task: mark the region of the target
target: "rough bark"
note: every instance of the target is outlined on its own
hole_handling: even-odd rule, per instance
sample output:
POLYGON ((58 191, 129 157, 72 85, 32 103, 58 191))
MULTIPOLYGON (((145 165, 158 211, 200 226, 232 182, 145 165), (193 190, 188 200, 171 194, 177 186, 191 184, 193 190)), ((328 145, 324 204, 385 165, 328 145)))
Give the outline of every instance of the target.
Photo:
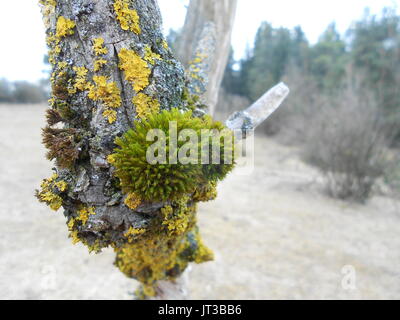
POLYGON ((206 33, 209 37, 213 34, 214 47, 211 52, 205 52, 206 57, 212 53, 213 57, 208 73, 208 81, 204 96, 204 102, 208 105, 210 114, 213 114, 217 103, 219 90, 223 77, 224 72, 228 61, 231 43, 231 37, 237 6, 237 0, 191 0, 183 29, 182 34, 179 40, 177 50, 180 61, 184 64, 186 68, 189 68, 197 53, 203 51, 198 47, 201 39, 204 38, 204 30, 208 29, 206 33), (215 28, 213 32, 209 32, 211 28, 215 28))

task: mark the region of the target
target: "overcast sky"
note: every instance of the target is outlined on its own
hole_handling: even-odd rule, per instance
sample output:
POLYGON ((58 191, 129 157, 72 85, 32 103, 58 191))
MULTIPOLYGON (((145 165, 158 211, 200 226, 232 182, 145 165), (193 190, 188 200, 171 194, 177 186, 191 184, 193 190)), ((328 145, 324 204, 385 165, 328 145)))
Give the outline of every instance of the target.
MULTIPOLYGON (((353 21, 361 18, 365 7, 369 7, 372 13, 379 13, 384 6, 400 6, 400 0, 274 0, 239 0, 236 21, 232 39, 236 58, 240 58, 245 51, 247 45, 252 45, 256 31, 262 21, 269 21, 276 27, 282 26, 291 28, 297 25, 301 25, 311 43, 316 42, 319 36, 331 22, 335 21, 340 32, 344 33, 353 21)), ((43 57, 46 52, 44 29, 42 25, 41 16, 36 0, 12 0, 8 1, 0 0, 0 29, 1 38, 0 61, 0 78, 4 77, 13 80, 25 80, 34 81, 43 77, 43 57)), ((164 22, 164 31, 168 32, 170 28, 179 29, 183 24, 186 10, 189 0, 158 0, 162 11, 164 22)))

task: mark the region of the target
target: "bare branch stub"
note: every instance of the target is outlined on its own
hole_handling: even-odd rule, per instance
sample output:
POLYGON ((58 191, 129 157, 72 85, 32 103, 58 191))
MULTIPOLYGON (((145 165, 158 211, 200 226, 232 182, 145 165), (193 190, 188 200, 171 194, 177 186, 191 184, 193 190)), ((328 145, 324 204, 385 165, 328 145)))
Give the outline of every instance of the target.
POLYGON ((231 115, 225 122, 226 126, 232 130, 241 130, 243 133, 238 135, 237 138, 245 138, 245 133, 249 131, 253 130, 272 115, 281 105, 288 95, 290 91, 288 87, 284 83, 280 83, 269 90, 260 98, 248 108, 242 111, 236 112, 231 115))
POLYGON ((212 65, 214 59, 216 38, 216 31, 215 24, 211 22, 207 22, 204 26, 201 36, 192 59, 189 64, 187 72, 190 82, 188 87, 191 93, 199 96, 203 98, 203 103, 207 104, 204 96, 207 91, 207 87, 209 80, 209 75, 212 65))

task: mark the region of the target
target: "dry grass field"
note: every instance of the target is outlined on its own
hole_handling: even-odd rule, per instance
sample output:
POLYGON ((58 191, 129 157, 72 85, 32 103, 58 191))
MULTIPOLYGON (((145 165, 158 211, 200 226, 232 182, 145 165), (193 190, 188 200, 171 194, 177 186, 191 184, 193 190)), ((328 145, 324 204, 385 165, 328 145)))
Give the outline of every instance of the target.
MULTIPOLYGON (((296 149, 280 145, 269 138, 258 135, 255 144, 255 171, 249 175, 232 174, 219 187, 219 196, 216 201, 199 205, 199 222, 206 244, 215 250, 216 258, 214 262, 193 266, 190 273, 192 298, 199 299, 400 299, 400 201, 384 196, 374 197, 365 205, 351 204, 331 199, 323 194, 320 174, 300 161, 296 149), (356 269, 356 287, 353 291, 342 288, 342 268, 346 264, 356 269)), ((44 157, 45 151, 41 144, 40 129, 44 124, 44 105, 0 105, 0 299, 132 299, 131 293, 138 283, 126 278, 112 265, 114 256, 111 249, 97 255, 87 253, 87 249, 79 244, 73 246, 67 236, 67 230, 62 212, 54 213, 34 198, 34 189, 38 187, 42 178, 49 176, 52 165, 44 157)))

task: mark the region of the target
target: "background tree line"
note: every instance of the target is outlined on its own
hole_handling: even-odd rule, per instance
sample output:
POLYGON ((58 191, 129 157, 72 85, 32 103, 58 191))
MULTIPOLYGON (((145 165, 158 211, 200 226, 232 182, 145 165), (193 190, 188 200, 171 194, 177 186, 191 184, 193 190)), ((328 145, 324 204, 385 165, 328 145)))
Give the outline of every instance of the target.
POLYGON ((26 81, 19 81, 11 82, 4 78, 0 79, 0 103, 38 103, 46 101, 48 98, 48 80, 44 80, 39 82, 39 84, 33 83, 26 81))
POLYGON ((334 23, 330 24, 315 44, 310 44, 301 28, 274 28, 269 22, 264 22, 258 29, 253 48, 249 48, 244 58, 239 61, 234 60, 232 51, 223 82, 223 92, 220 96, 220 111, 230 113, 232 109, 240 110, 247 100, 254 101, 260 97, 266 89, 281 81, 285 81, 291 89, 291 94, 285 104, 263 128, 265 134, 275 134, 283 141, 300 147, 304 160, 320 169, 326 177, 328 192, 335 197, 356 199, 363 201, 370 196, 377 181, 383 180, 388 184, 399 189, 400 173, 400 160, 398 149, 400 142, 400 18, 392 8, 385 8, 380 15, 371 15, 367 9, 362 19, 353 23, 344 36, 338 32, 334 23))
MULTIPOLYGON (((49 71, 44 71, 44 77, 35 83, 23 80, 21 81, 10 81, 5 78, 0 78, 0 103, 37 103, 44 102, 49 99, 50 87, 49 81, 50 77, 49 71)), ((44 64, 48 67, 50 66, 47 55, 45 55, 43 59, 44 64)))
MULTIPOLYGON (((316 44, 311 45, 300 26, 293 29, 283 28, 275 28, 265 21, 258 29, 253 48, 249 49, 245 57, 239 61, 233 61, 233 50, 226 71, 223 84, 225 91, 232 94, 244 96, 252 101, 256 100, 266 89, 283 80, 296 89, 298 80, 304 88, 313 85, 317 95, 332 99, 339 96, 347 86, 356 86, 358 90, 368 91, 381 113, 387 125, 396 131, 397 138, 400 138, 400 74, 400 18, 392 8, 385 8, 380 16, 372 15, 366 10, 362 20, 355 22, 348 30, 345 36, 341 36, 333 23, 324 31, 316 44)), ((310 104, 310 101, 302 101, 303 106, 310 104)), ((298 95, 291 94, 292 98, 299 99, 298 95)), ((293 100, 287 103, 293 104, 293 100)))

